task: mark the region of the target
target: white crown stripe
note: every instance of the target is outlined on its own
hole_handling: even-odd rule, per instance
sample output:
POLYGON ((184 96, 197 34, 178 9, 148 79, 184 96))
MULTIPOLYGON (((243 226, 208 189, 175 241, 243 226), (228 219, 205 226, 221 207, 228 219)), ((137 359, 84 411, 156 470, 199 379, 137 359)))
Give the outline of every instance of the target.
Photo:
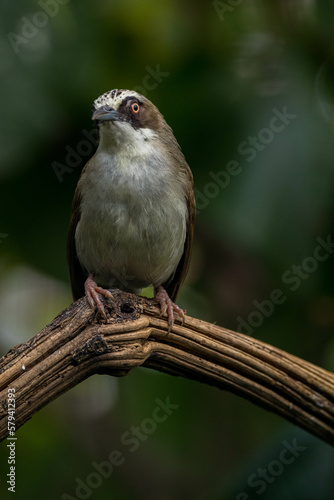
POLYGON ((130 90, 122 90, 114 89, 107 92, 98 97, 94 102, 94 108, 97 109, 104 106, 108 106, 112 108, 117 109, 123 100, 127 97, 134 97, 142 100, 142 96, 138 93, 134 91, 130 90))

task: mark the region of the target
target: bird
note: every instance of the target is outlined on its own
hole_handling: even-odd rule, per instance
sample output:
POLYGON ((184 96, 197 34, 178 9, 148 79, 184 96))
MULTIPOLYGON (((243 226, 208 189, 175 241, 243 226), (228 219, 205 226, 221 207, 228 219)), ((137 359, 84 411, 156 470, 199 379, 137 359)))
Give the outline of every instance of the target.
POLYGON ((185 279, 189 266, 194 233, 195 211, 195 201, 192 172, 171 129, 158 109, 148 98, 133 90, 115 89, 104 93, 94 101, 92 119, 97 125, 99 136, 98 145, 95 153, 83 168, 73 198, 67 242, 67 261, 74 301, 85 295, 91 307, 107 318, 101 296, 112 298, 113 289, 124 290, 139 295, 144 287, 153 286, 155 300, 160 307, 161 316, 167 313, 168 331, 172 330, 177 315, 182 324, 185 317, 184 311, 175 302, 178 292, 185 279))

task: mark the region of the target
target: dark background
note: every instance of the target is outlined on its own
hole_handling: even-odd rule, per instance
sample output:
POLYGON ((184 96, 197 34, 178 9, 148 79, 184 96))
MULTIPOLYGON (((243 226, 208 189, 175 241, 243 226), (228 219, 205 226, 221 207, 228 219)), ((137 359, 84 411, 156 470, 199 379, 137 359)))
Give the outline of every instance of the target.
MULTIPOLYGON (((334 257, 331 247, 317 252, 318 242, 334 240, 333 178, 334 174, 333 113, 334 5, 326 0, 250 1, 103 0, 98 2, 57 0, 2 0, 0 22, 0 215, 0 352, 32 337, 71 301, 65 257, 65 245, 72 197, 81 169, 95 149, 91 112, 93 99, 112 88, 133 88, 142 92, 158 106, 176 135, 194 175, 199 212, 196 221, 196 236, 191 271, 177 301, 189 314, 249 334, 334 372, 334 257), (273 290, 280 290, 281 303, 272 304, 273 290), (281 121, 272 119, 280 113, 287 116, 281 121)), ((334 497, 334 453, 330 447, 296 427, 238 397, 201 384, 139 368, 123 380, 96 375, 48 406, 17 432, 16 498, 69 498, 170 500, 190 498, 209 500, 283 499, 326 500, 334 497), (106 478, 97 477, 93 462, 106 461, 113 450, 118 450, 124 459, 106 478), (165 421, 150 427, 149 421, 159 401, 168 398, 177 407, 165 421), (133 452, 123 441, 134 425, 147 429, 133 452), (287 443, 300 447, 290 464, 282 465, 279 458, 287 443), (75 493, 79 480, 93 488, 75 493)), ((6 441, 1 446, 2 478, 8 474, 6 441)), ((2 498, 6 498, 6 479, 1 479, 2 498)))

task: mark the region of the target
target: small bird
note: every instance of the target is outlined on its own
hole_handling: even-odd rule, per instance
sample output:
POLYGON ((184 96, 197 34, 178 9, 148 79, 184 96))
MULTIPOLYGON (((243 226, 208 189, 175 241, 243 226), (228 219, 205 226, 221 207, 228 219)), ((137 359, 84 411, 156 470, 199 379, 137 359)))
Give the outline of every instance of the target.
POLYGON ((74 301, 86 294, 89 305, 106 317, 105 310, 100 295, 112 297, 111 289, 116 288, 139 294, 144 287, 154 285, 154 299, 160 304, 161 315, 167 312, 169 331, 173 328, 175 312, 184 321, 184 311, 174 302, 188 270, 194 231, 195 205, 192 174, 171 129, 155 105, 142 95, 132 90, 115 89, 103 94, 94 101, 92 118, 97 124, 99 132, 99 142, 96 152, 83 169, 74 194, 67 244, 67 258, 74 301))

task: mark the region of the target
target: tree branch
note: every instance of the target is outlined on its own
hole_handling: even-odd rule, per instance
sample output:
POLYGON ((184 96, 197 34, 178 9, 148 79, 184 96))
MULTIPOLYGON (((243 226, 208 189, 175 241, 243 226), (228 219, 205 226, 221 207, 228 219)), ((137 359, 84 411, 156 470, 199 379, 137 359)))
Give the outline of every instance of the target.
POLYGON ((334 446, 334 375, 329 372, 256 339, 187 316, 184 325, 175 324, 172 332, 167 333, 167 321, 159 316, 159 310, 153 301, 120 291, 116 291, 113 298, 105 302, 108 318, 107 322, 94 313, 87 304, 86 299, 81 299, 62 312, 38 334, 29 341, 13 348, 0 361, 0 441, 8 435, 8 388, 15 389, 16 399, 15 423, 16 429, 27 421, 34 413, 84 379, 95 373, 122 376, 138 366, 143 366, 207 383, 231 391, 281 416, 334 446))

